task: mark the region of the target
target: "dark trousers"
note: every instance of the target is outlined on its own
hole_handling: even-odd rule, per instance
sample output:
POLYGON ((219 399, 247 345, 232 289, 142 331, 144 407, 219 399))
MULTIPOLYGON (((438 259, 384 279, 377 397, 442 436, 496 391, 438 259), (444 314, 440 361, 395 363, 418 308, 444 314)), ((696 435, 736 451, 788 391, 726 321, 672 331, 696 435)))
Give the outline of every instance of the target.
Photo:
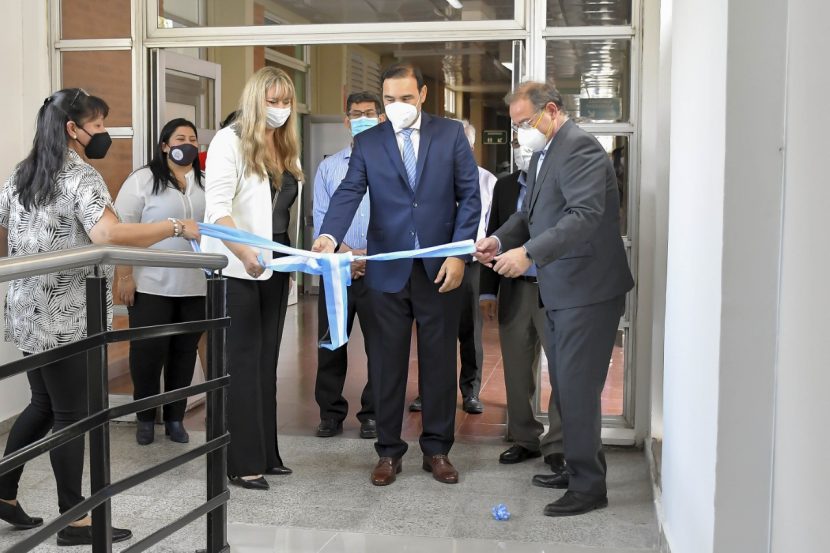
MULTIPOLYGON (((315 398, 319 406, 321 419, 331 419, 342 422, 348 414, 348 401, 342 396, 348 364, 347 344, 333 351, 325 348, 317 348, 318 359, 315 389, 315 398)), ((347 308, 348 312, 347 331, 350 336, 356 314, 359 318, 363 334, 365 351, 370 365, 372 361, 369 355, 369 341, 371 333, 371 320, 372 312, 369 302, 369 292, 364 279, 353 280, 347 291, 347 308)), ((362 422, 375 418, 369 374, 372 370, 367 370, 367 381, 361 396, 361 408, 356 417, 362 422)), ((318 336, 321 341, 329 334, 324 288, 321 284, 318 299, 318 336)))
MULTIPOLYGON (((159 394, 162 369, 164 374, 164 391, 170 391, 189 386, 192 380, 197 352, 197 347, 201 332, 130 342, 130 370, 134 388, 133 398, 136 400, 159 394)), ((199 320, 205 317, 205 296, 171 297, 136 292, 133 306, 128 307, 130 327, 134 328, 199 320)), ((163 405, 163 421, 183 421, 187 399, 163 405)), ((151 409, 137 413, 137 420, 147 422, 155 420, 156 410, 151 409)))
MULTIPOLYGON (((547 344, 548 333, 545 311, 539 304, 539 293, 538 284, 518 279, 504 278, 500 280, 498 303, 499 336, 504 366, 503 370, 507 400, 508 431, 514 442, 531 451, 540 451, 544 455, 562 452, 562 431, 554 393, 550 398, 548 407, 549 430, 543 437, 544 425, 536 419, 533 405, 540 363, 542 345, 550 357, 550 349, 547 344)), ((549 362, 549 370, 555 366, 549 362)))
MULTIPOLYGON (((31 391, 31 401, 16 420, 9 434, 4 457, 31 444, 47 435, 49 430, 58 431, 86 417, 88 412, 86 352, 45 366, 27 373, 31 391)), ((85 442, 82 436, 50 451, 50 459, 57 486, 59 511, 63 513, 84 500, 82 493, 82 482, 85 442)), ((0 499, 17 499, 18 487, 24 467, 22 466, 0 476, 0 499)))
POLYGON ((407 451, 407 443, 400 439, 409 365, 412 324, 416 323, 420 391, 423 405, 420 447, 426 455, 447 454, 453 445, 456 402, 456 348, 461 294, 459 289, 442 294, 428 276, 421 261, 415 259, 409 280, 399 293, 387 293, 371 290, 370 294, 374 317, 373 337, 370 341, 371 377, 377 420, 378 439, 375 445, 378 456, 399 458, 407 451))
POLYGON ((269 468, 282 465, 277 443, 277 424, 276 371, 287 306, 289 283, 289 274, 275 272, 268 280, 260 281, 228 278, 227 291, 227 310, 231 320, 226 342, 228 370, 231 377, 228 393, 228 424, 231 440, 228 450, 228 476, 245 476, 262 474, 269 468))
POLYGON ((625 308, 625 295, 605 302, 571 309, 546 310, 549 333, 549 363, 554 365, 551 370, 551 382, 562 424, 564 453, 570 475, 569 490, 599 496, 606 495, 606 464, 601 441, 601 394, 604 386, 620 320, 625 308))
POLYGON ((483 358, 482 335, 482 318, 479 303, 480 273, 480 264, 476 261, 466 263, 464 277, 460 287, 462 297, 458 335, 461 365, 459 381, 459 388, 463 398, 479 395, 482 375, 483 358))

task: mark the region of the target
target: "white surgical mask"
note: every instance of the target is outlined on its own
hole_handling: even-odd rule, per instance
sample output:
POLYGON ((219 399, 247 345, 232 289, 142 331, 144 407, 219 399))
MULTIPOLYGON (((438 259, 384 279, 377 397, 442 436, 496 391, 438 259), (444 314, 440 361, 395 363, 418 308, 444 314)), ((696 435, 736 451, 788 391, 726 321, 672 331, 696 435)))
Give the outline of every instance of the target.
POLYGON ((528 148, 521 146, 513 149, 514 160, 519 170, 525 172, 528 170, 531 158, 534 152, 528 148))
POLYGON ((524 148, 530 149, 534 153, 542 151, 545 147, 548 141, 548 140, 544 133, 535 128, 519 128, 517 136, 519 144, 524 148))
POLYGON ((416 106, 402 102, 395 102, 385 106, 385 110, 387 117, 392 124, 395 131, 396 132, 409 127, 417 120, 419 114, 416 106))
POLYGON ((266 125, 270 128, 278 128, 284 125, 291 113, 291 108, 278 108, 267 106, 267 114, 266 125))

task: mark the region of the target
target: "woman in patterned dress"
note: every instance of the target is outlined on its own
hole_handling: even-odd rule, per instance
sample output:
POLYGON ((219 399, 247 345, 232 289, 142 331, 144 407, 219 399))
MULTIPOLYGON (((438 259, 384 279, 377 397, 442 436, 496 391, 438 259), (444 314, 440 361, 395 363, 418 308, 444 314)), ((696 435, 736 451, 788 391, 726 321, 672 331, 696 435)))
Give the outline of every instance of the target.
MULTIPOLYGON (((200 239, 195 221, 164 221, 147 224, 122 224, 116 216, 108 190, 100 174, 83 159, 103 159, 112 141, 103 124, 109 108, 104 101, 79 89, 64 89, 48 97, 38 112, 35 137, 31 153, 15 169, 0 191, 0 256, 20 256, 97 244, 112 244, 147 247, 172 235, 200 239)), ((93 267, 85 267, 10 281, 5 306, 6 340, 14 342, 25 356, 77 341, 86 335, 85 279, 94 273, 93 267)), ((31 402, 18 417, 9 434, 5 455, 27 446, 53 431, 69 426, 87 416, 87 382, 85 353, 27 372, 31 389, 31 402)), ((84 438, 80 437, 50 451, 50 457, 57 485, 59 510, 65 512, 83 500, 81 485, 84 459, 84 438)), ((42 524, 42 519, 26 515, 16 498, 23 466, 0 476, 0 518, 18 528, 32 528, 42 524)), ((57 545, 91 544, 91 519, 86 515, 58 532, 57 545)), ((113 528, 113 542, 131 538, 129 530, 113 528)), ((107 292, 108 317, 111 321, 111 292, 107 292)), ((111 268, 101 268, 111 276, 111 268)))

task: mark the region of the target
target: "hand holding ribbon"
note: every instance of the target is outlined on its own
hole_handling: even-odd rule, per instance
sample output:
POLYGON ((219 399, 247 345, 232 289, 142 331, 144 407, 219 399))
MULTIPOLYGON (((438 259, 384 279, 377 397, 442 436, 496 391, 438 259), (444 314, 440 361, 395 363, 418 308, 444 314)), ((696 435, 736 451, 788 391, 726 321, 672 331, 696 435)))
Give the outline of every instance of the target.
POLYGON ((321 276, 324 286, 329 327, 329 339, 321 340, 320 347, 334 350, 342 346, 348 341, 347 328, 347 287, 352 281, 351 264, 356 261, 383 261, 413 258, 434 258, 467 255, 475 251, 474 240, 468 240, 413 250, 383 253, 372 255, 354 255, 353 252, 333 253, 335 244, 326 237, 320 237, 315 241, 314 248, 318 251, 310 251, 289 247, 258 236, 242 230, 214 224, 198 223, 202 235, 281 253, 287 255, 267 262, 261 257, 259 261, 264 268, 280 272, 292 272, 297 271, 321 276))

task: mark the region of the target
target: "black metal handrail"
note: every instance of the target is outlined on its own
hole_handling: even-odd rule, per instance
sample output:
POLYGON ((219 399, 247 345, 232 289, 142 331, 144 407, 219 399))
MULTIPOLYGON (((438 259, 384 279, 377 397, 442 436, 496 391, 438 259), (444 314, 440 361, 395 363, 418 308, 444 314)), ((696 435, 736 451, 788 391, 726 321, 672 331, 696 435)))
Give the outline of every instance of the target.
MULTIPOLYGON (((228 381, 225 352, 225 334, 230 322, 225 305, 226 282, 219 272, 207 278, 206 319, 199 321, 117 330, 106 330, 106 280, 97 273, 87 279, 87 337, 77 342, 25 357, 0 366, 0 380, 85 352, 87 356, 89 416, 1 459, 0 474, 8 472, 32 459, 89 432, 91 496, 6 550, 10 553, 21 553, 30 550, 86 512, 92 511, 93 553, 108 553, 112 551, 111 502, 112 497, 192 460, 206 456, 207 499, 205 503, 124 550, 134 553, 145 550, 202 516, 207 515, 207 553, 229 552, 227 541, 227 502, 229 498, 226 475, 228 435, 225 416, 226 392, 228 381), (107 344, 116 342, 154 338, 207 330, 208 335, 207 379, 204 383, 170 391, 115 407, 108 407, 107 344), (115 418, 153 408, 200 393, 206 393, 207 415, 205 444, 114 483, 110 482, 110 457, 109 422, 115 418)), ((219 269, 227 265, 226 256, 107 246, 89 247, 0 260, 0 282, 90 265, 109 264, 219 269)))

